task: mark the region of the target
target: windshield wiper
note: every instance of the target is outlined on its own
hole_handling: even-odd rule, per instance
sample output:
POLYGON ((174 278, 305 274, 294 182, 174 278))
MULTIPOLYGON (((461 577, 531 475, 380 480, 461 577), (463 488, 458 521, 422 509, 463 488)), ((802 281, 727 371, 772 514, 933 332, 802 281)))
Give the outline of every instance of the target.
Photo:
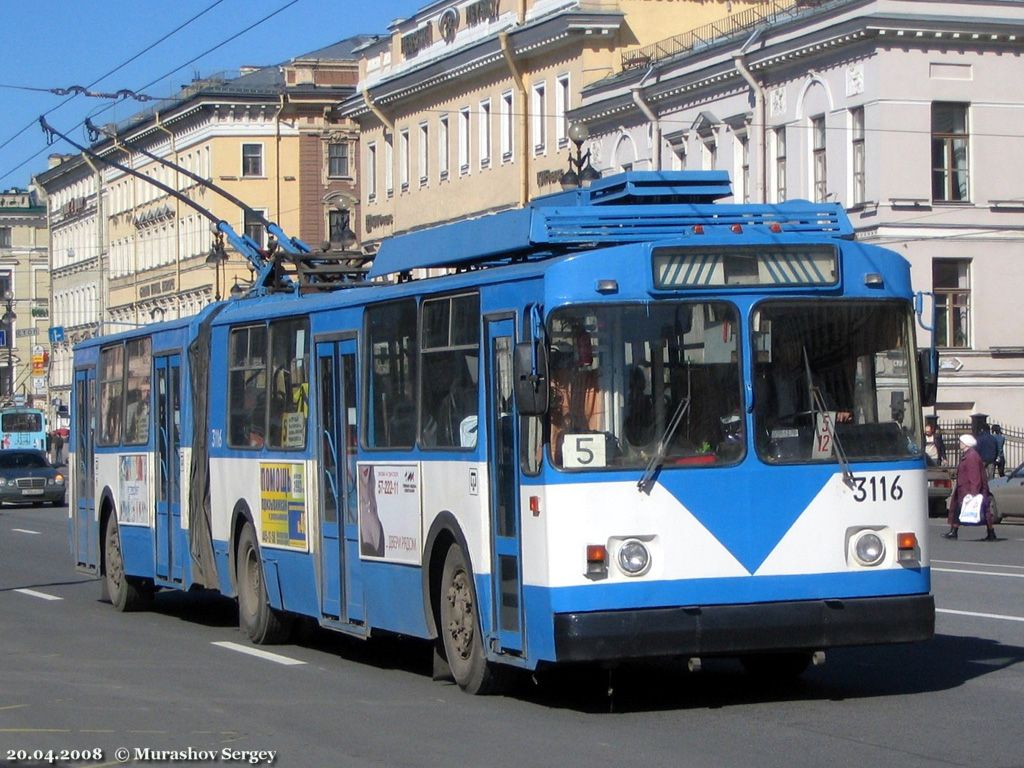
POLYGON ((680 402, 672 416, 660 440, 656 451, 647 464, 644 472, 637 485, 639 491, 648 495, 654 483, 654 477, 662 465, 669 445, 691 402, 691 398, 688 394, 680 402))
MULTIPOLYGON (((812 416, 814 423, 814 429, 815 439, 817 439, 819 424, 819 414, 823 415, 828 412, 819 387, 814 384, 806 348, 803 346, 803 354, 808 387, 809 387, 812 416)), ((845 450, 838 435, 838 425, 834 421, 831 425, 832 448, 842 471, 843 483, 853 490, 855 486, 855 478, 850 468, 845 450)))

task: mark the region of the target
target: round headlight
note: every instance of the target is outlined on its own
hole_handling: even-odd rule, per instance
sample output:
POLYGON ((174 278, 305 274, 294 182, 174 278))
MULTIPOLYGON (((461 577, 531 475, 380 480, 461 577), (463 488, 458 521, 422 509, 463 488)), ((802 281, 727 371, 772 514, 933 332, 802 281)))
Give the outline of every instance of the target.
POLYGON ((872 566, 879 564, 885 558, 885 546, 881 538, 876 534, 872 532, 867 532, 858 537, 855 546, 855 556, 863 565, 872 566))
POLYGON ((618 551, 618 564, 621 570, 628 575, 635 576, 643 574, 650 565, 650 554, 645 544, 638 540, 632 539, 623 542, 618 551))

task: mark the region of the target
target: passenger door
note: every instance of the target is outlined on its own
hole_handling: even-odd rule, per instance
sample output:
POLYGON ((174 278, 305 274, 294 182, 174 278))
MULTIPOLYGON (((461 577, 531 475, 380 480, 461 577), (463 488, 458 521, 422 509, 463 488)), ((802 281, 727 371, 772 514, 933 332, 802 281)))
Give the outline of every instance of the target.
POLYGON ((317 380, 316 407, 319 494, 321 605, 322 616, 344 623, 360 624, 365 620, 358 548, 356 465, 357 407, 357 345, 354 337, 346 337, 339 340, 319 341, 316 345, 317 380))
POLYGON ((179 354, 154 357, 154 368, 156 387, 156 461, 157 465, 156 504, 156 575, 158 579, 183 582, 183 547, 178 545, 181 540, 180 463, 180 380, 181 360, 179 354))
POLYGON ((515 335, 514 315, 485 317, 487 368, 488 457, 491 517, 493 603, 495 612, 493 626, 497 628, 501 650, 519 653, 523 652, 522 599, 520 557, 521 542, 519 496, 519 473, 516 420, 514 409, 512 364, 515 335))
POLYGON ((78 569, 96 574, 98 567, 99 533, 95 511, 94 486, 94 437, 96 394, 96 368, 75 370, 73 398, 75 413, 71 448, 74 452, 73 461, 73 530, 74 550, 78 569))

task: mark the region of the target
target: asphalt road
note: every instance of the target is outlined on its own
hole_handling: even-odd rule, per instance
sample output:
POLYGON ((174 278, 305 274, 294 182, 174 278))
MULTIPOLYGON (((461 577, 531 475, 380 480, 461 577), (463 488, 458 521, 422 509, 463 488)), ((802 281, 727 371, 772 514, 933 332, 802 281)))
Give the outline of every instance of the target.
POLYGON ((0 763, 108 766, 126 764, 243 765, 272 763, 281 766, 666 766, 901 766, 1024 767, 1024 525, 1001 525, 999 542, 980 543, 981 532, 964 530, 956 543, 941 539, 942 523, 933 520, 930 535, 938 616, 935 640, 919 645, 830 651, 826 665, 809 670, 799 682, 783 686, 760 684, 731 660, 709 661, 698 674, 672 663, 606 671, 590 668, 552 672, 504 697, 471 697, 430 677, 429 649, 423 642, 390 638, 363 643, 320 631, 306 631, 296 644, 265 648, 273 656, 255 656, 239 631, 232 601, 204 594, 159 594, 151 612, 123 615, 99 600, 99 582, 74 572, 68 555, 66 510, 3 507, 0 514, 0 763), (86 759, 61 759, 61 750, 85 750, 86 759), (55 750, 41 760, 33 760, 32 750, 55 750), (117 749, 128 749, 128 762, 121 762, 117 749))

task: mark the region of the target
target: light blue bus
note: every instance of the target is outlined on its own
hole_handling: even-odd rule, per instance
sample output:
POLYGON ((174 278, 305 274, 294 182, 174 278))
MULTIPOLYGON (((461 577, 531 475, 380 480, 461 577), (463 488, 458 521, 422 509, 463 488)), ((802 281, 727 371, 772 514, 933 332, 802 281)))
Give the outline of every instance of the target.
POLYGON ((736 656, 752 668, 793 674, 832 647, 919 641, 933 636, 922 407, 935 399, 935 350, 917 348, 909 264, 896 253, 856 241, 841 206, 794 201, 776 205, 727 204, 729 179, 719 172, 630 172, 508 211, 399 236, 384 242, 365 278, 325 255, 280 257, 270 278, 247 296, 211 305, 194 317, 84 342, 75 348, 70 521, 77 566, 98 575, 119 610, 141 608, 158 589, 211 588, 238 599, 240 624, 254 643, 286 642, 295 617, 311 617, 323 627, 363 638, 383 631, 431 639, 454 681, 471 694, 499 690, 509 671, 570 662, 613 662, 636 658, 736 656), (417 277, 445 267, 444 277, 417 277))
POLYGON ((31 448, 45 451, 47 447, 47 419, 44 411, 30 407, 18 406, 0 407, 0 449, 17 448, 31 448))

